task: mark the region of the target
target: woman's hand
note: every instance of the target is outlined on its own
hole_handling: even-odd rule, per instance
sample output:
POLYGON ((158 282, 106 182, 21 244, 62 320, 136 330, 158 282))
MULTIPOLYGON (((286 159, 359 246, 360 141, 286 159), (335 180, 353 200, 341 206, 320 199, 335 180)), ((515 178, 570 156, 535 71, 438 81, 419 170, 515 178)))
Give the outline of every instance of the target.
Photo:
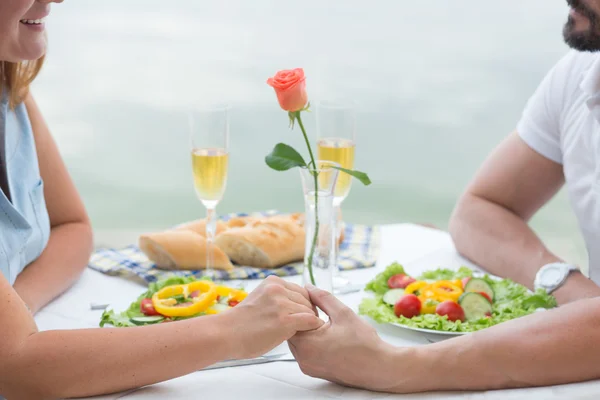
POLYGON ((330 321, 315 331, 299 333, 289 340, 289 345, 302 371, 307 375, 346 385, 381 391, 391 387, 395 381, 388 379, 390 371, 398 371, 402 366, 393 364, 391 354, 395 351, 392 347, 382 341, 373 327, 369 325, 350 309, 328 292, 309 286, 309 292, 312 303, 329 315, 330 321))
POLYGON ((318 318, 316 311, 309 300, 308 292, 300 286, 287 282, 280 278, 271 275, 242 302, 232 310, 222 316, 229 321, 227 325, 231 327, 234 342, 232 349, 235 358, 253 358, 264 354, 299 332, 317 329, 322 326, 324 322, 318 318))

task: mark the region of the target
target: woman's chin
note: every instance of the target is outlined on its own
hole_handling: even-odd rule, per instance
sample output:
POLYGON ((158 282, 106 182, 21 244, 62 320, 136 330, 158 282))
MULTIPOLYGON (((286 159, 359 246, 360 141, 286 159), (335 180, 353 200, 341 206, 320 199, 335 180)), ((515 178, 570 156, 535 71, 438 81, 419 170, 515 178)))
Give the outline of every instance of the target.
POLYGON ((46 43, 42 44, 39 44, 27 46, 27 47, 20 50, 15 56, 11 57, 8 61, 17 62, 29 61, 33 61, 38 59, 45 55, 46 51, 46 43))

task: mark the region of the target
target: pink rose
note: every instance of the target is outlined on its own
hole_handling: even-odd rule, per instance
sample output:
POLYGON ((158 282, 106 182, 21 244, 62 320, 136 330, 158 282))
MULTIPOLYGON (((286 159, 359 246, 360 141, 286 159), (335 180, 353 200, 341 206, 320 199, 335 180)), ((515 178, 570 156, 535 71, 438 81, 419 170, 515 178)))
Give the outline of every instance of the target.
POLYGON ((280 105, 283 110, 290 112, 295 112, 304 108, 308 99, 306 91, 305 75, 302 68, 297 68, 292 70, 284 70, 277 72, 275 76, 267 80, 267 84, 273 87, 276 93, 280 105))

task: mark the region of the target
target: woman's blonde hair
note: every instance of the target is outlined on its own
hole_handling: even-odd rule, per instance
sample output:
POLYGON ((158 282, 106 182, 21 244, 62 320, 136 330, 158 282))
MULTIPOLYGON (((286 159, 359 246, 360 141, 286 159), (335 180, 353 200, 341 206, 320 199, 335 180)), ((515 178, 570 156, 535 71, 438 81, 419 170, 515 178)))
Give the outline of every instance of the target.
POLYGON ((8 94, 10 107, 12 108, 24 101, 29 91, 29 86, 41 70, 44 61, 44 57, 37 60, 16 63, 0 61, 0 95, 5 89, 8 94))

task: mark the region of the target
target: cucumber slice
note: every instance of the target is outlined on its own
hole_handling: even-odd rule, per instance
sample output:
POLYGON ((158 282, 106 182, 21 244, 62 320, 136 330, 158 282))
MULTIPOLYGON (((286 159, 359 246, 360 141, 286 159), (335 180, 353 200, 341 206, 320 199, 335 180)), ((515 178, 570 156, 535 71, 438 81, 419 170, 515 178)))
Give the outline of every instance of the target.
POLYGON ((490 297, 493 302, 494 299, 494 291, 490 284, 483 279, 479 278, 471 278, 467 283, 464 288, 464 292, 484 292, 490 297))
POLYGON ((386 292, 383 297, 383 301, 388 304, 392 306, 394 306, 397 301, 405 294, 405 290, 400 288, 396 288, 398 289, 392 289, 386 292))
POLYGON ((131 318, 132 323, 139 325, 153 324, 155 323, 162 322, 165 318, 161 316, 147 316, 143 317, 137 317, 131 318))
POLYGON ((488 300, 485 297, 478 293, 472 292, 464 293, 459 300, 459 304, 463 309, 465 316, 466 320, 475 320, 483 318, 487 316, 491 316, 492 311, 492 307, 488 300))

